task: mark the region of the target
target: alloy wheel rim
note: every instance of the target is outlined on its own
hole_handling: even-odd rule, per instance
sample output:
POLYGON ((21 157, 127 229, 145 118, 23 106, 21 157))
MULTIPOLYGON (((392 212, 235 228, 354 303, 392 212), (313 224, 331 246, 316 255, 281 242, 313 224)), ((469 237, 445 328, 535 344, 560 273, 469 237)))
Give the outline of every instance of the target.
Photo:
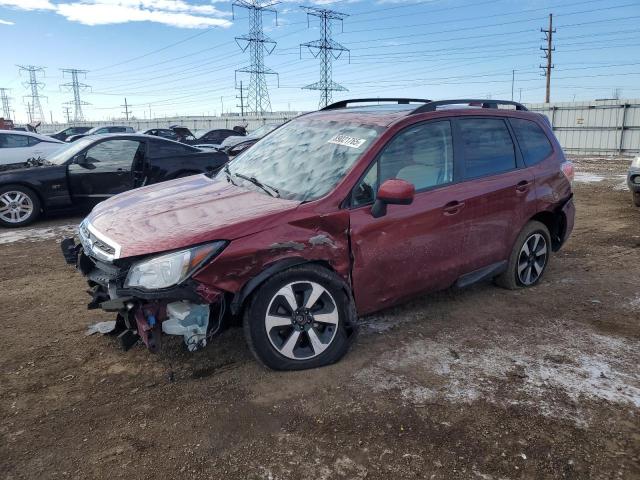
POLYGON ((9 191, 0 195, 0 218, 8 223, 19 223, 30 217, 32 215, 34 208, 33 202, 31 198, 23 192, 19 191, 9 191))
POLYGON ((273 297, 270 302, 264 319, 267 336, 272 345, 281 355, 293 360, 309 360, 323 353, 331 345, 335 338, 339 320, 338 309, 335 300, 328 290, 319 284, 311 281, 296 281, 283 286, 273 297))
POLYGON ((548 254, 548 248, 546 239, 541 233, 534 233, 527 238, 522 247, 519 254, 517 272, 518 278, 522 285, 526 286, 534 284, 540 277, 546 265, 548 254))

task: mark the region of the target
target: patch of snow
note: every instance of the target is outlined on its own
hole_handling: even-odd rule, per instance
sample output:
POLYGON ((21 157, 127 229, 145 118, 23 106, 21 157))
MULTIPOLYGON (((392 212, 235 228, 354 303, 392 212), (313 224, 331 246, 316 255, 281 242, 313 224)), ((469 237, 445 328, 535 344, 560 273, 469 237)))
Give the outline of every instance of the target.
POLYGON ((35 242, 54 239, 56 240, 60 240, 65 237, 75 234, 78 228, 76 224, 69 224, 65 225, 37 228, 7 229, 2 229, 0 232, 0 244, 7 244, 17 242, 35 242))
POLYGON ((575 172, 574 181, 580 183, 594 183, 603 181, 605 178, 604 176, 591 173, 587 172, 575 172))
POLYGON ((519 404, 538 409, 542 415, 569 419, 584 425, 587 416, 580 399, 603 401, 640 408, 640 375, 636 367, 640 362, 640 342, 606 336, 589 331, 580 325, 563 325, 562 328, 530 328, 516 336, 495 331, 490 337, 480 333, 473 336, 477 340, 482 339, 481 346, 467 347, 469 332, 461 332, 450 336, 440 335, 433 339, 415 340, 404 347, 385 354, 374 363, 355 374, 356 380, 377 392, 386 391, 398 392, 404 402, 415 404, 431 403, 437 401, 468 403, 481 399, 498 404, 519 404))

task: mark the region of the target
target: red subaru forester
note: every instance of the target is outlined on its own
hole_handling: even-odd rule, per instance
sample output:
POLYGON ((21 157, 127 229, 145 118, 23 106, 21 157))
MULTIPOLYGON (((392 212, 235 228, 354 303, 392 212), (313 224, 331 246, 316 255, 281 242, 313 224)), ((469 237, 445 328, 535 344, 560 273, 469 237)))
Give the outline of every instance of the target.
POLYGON ((239 156, 214 176, 199 175, 132 190, 100 203, 79 226, 79 245, 72 238, 62 242, 64 257, 87 277, 93 298, 88 307, 117 312, 116 327, 125 346, 141 339, 154 352, 160 348, 163 333, 182 336, 189 351, 204 347, 230 317, 242 317, 248 346, 259 361, 274 369, 304 369, 329 364, 344 356, 356 330, 357 318, 424 293, 493 278, 498 285, 512 289, 536 285, 547 267, 551 253, 561 247, 572 230, 574 219, 571 183, 573 172, 545 118, 514 102, 485 100, 362 99, 339 102, 284 124, 239 156))

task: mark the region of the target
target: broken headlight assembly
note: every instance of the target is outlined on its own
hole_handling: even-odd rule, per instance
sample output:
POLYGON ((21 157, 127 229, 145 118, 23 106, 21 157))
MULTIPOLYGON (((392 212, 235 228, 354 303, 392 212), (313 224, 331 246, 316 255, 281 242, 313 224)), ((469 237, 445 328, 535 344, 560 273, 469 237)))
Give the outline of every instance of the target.
POLYGON ((224 241, 218 241, 208 244, 157 256, 142 260, 132 265, 128 273, 125 283, 125 288, 140 288, 146 290, 155 290, 167 288, 180 284, 187 279, 201 267, 220 253, 226 246, 228 242, 224 241))

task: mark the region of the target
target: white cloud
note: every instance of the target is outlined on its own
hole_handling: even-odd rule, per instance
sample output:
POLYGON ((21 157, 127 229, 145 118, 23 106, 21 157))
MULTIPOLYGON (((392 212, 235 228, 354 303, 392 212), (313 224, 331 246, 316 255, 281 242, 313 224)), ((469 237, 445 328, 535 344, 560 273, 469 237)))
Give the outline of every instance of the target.
POLYGON ((10 7, 25 10, 55 10, 56 6, 47 0, 0 0, 0 6, 10 7))
POLYGON ((14 22, 4 20, 0 19, 0 25, 14 25, 14 22))
POLYGON ((184 0, 81 0, 64 3, 54 3, 47 0, 0 0, 0 5, 25 10, 45 10, 54 11, 68 20, 86 25, 96 25, 119 24, 131 22, 152 22, 182 28, 230 27, 231 23, 227 18, 231 13, 219 10, 211 3, 191 3, 184 0))

